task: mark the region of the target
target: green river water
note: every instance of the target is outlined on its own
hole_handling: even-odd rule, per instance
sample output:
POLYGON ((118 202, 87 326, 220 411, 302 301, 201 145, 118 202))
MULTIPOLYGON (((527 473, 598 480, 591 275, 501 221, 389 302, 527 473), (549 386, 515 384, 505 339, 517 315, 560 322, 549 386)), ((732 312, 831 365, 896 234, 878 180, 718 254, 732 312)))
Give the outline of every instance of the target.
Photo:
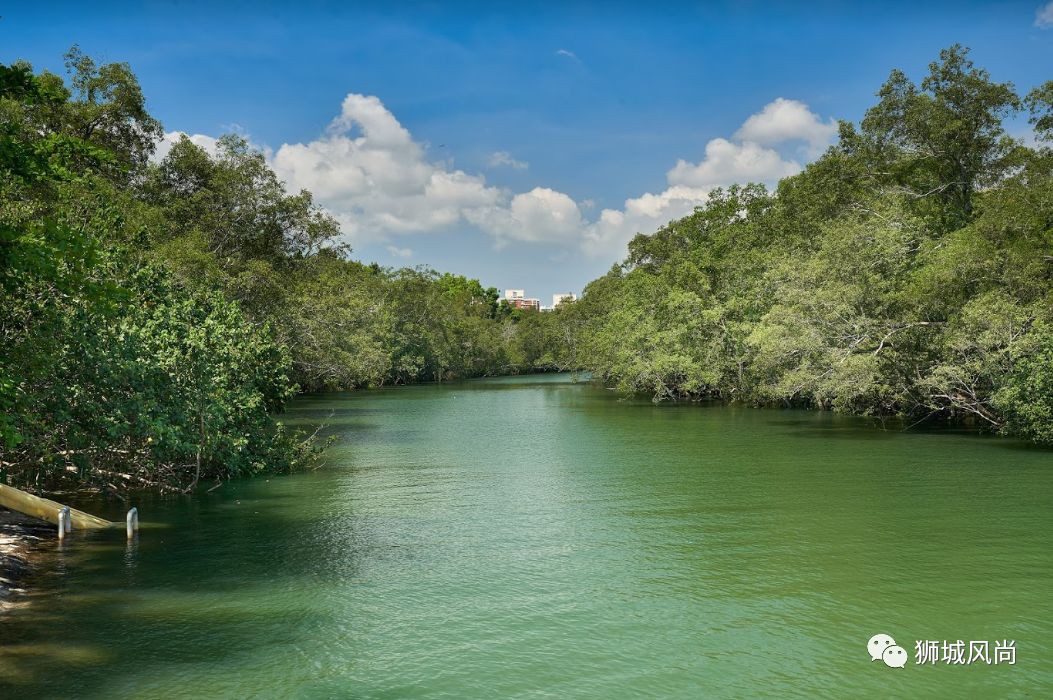
MULTIPOLYGON (((0 616, 0 698, 230 698, 1053 697, 1053 453, 955 431, 905 432, 854 418, 817 413, 619 400, 613 393, 558 374, 308 397, 296 402, 286 421, 306 426, 325 420, 336 439, 325 468, 311 473, 241 481, 201 496, 140 499, 144 528, 133 546, 119 532, 79 535, 42 558, 28 605, 0 616), (966 641, 1015 641, 1016 664, 917 664, 916 641, 966 641), (877 632, 890 634, 910 655, 905 669, 870 660, 866 641, 877 632)), ((80 503, 120 518, 114 503, 80 503)))

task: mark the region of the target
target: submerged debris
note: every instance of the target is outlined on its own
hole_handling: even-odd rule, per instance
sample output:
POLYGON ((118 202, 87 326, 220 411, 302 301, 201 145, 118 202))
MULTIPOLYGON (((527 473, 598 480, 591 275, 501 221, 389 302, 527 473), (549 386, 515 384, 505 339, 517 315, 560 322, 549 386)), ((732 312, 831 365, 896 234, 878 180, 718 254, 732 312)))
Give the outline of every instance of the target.
POLYGON ((24 583, 33 570, 34 553, 45 542, 55 538, 55 529, 53 525, 4 508, 0 508, 0 613, 18 605, 18 599, 26 593, 24 583))

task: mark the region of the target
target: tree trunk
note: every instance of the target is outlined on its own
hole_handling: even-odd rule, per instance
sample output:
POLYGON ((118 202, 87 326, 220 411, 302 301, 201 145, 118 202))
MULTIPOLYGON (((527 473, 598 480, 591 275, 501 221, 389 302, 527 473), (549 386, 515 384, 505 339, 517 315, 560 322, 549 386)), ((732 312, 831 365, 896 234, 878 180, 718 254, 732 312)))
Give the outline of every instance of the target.
POLYGON ((197 447, 196 460, 196 469, 194 478, 187 491, 192 491, 196 486, 200 478, 202 465, 202 455, 205 437, 204 423, 203 414, 199 413, 199 442, 197 447))

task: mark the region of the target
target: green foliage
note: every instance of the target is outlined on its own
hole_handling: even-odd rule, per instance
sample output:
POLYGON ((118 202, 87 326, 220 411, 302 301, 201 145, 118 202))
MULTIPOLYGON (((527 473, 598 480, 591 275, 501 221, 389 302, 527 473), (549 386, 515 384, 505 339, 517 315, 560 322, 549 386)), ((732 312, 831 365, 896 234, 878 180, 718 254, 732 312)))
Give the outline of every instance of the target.
POLYGON ((1053 426, 1049 403, 1049 325, 1053 320, 1053 163, 1048 148, 1030 149, 1006 135, 1002 121, 1027 105, 1040 140, 1049 138, 1050 82, 1020 100, 1010 83, 996 83, 968 60, 966 49, 956 46, 943 51, 919 86, 895 70, 859 126, 841 123, 839 143, 799 174, 781 181, 774 196, 755 185, 716 191, 704 208, 630 243, 627 260, 586 288, 583 298, 570 309, 578 333, 573 357, 602 381, 625 392, 645 392, 659 399, 716 397, 757 403, 808 406, 877 415, 900 415, 915 420, 936 417, 1050 442, 1053 426))
POLYGON ((115 341, 128 349, 123 354, 135 358, 135 377, 126 385, 150 388, 129 397, 141 402, 154 398, 155 406, 141 405, 135 413, 136 421, 150 415, 150 423, 135 432, 147 435, 155 461, 165 463, 185 463, 189 455, 194 454, 195 483, 204 471, 209 476, 231 476, 262 471, 273 454, 266 436, 267 413, 280 411, 296 389, 289 381, 290 361, 286 350, 275 342, 268 327, 255 327, 246 321, 238 306, 217 293, 180 294, 160 276, 143 271, 149 285, 140 294, 133 311, 121 321, 115 341))
POLYGON ((930 218, 932 226, 944 231, 956 228, 969 221, 973 213, 975 195, 978 191, 995 183, 1014 165, 1018 144, 1005 134, 1001 121, 1019 110, 1023 104, 1010 83, 993 83, 986 71, 975 67, 968 57, 968 50, 956 45, 941 51, 939 61, 930 64, 928 75, 916 86, 902 71, 894 70, 879 92, 880 102, 868 111, 862 122, 861 137, 847 144, 865 157, 877 183, 898 188, 920 213, 930 218))
POLYGON ((1017 358, 1011 375, 994 396, 993 402, 1006 418, 1006 432, 1046 445, 1053 445, 1053 328, 1047 322, 1035 326, 1031 331, 1030 352, 1017 358))
POLYGON ((50 484, 74 473, 80 480, 106 483, 149 484, 172 487, 193 486, 200 477, 226 478, 271 469, 292 467, 299 457, 288 437, 271 425, 267 413, 280 411, 295 388, 290 382, 288 355, 267 330, 248 324, 236 305, 217 294, 193 293, 178 289, 164 270, 143 268, 126 277, 118 276, 124 303, 110 308, 81 304, 60 309, 54 316, 42 349, 38 344, 25 350, 46 349, 47 364, 35 367, 22 355, 15 428, 28 438, 9 445, 5 453, 11 475, 23 483, 50 484))
POLYGON ((1053 79, 1036 88, 1027 95, 1025 103, 1030 113, 1030 123, 1034 126, 1037 136, 1041 139, 1047 141, 1053 139, 1053 79))
POLYGON ((44 487, 71 480, 118 488, 144 484, 167 488, 193 488, 201 479, 219 479, 296 466, 312 458, 316 445, 271 421, 294 392, 426 381, 563 366, 566 337, 554 314, 508 315, 498 303, 498 293, 475 280, 422 268, 393 270, 351 261, 334 218, 314 204, 309 192, 289 193, 260 154, 238 135, 225 135, 212 155, 183 137, 159 163, 148 161, 162 128, 147 112, 140 87, 126 64, 99 65, 75 48, 66 56, 70 83, 21 63, 0 67, 0 317, 0 467, 16 482, 44 487))
POLYGON ((310 445, 271 423, 268 413, 279 411, 293 391, 288 354, 265 323, 249 323, 235 302, 208 286, 189 288, 164 269, 150 267, 138 247, 145 239, 137 223, 161 218, 137 203, 130 188, 131 178, 144 170, 161 126, 145 112, 142 94, 126 65, 100 66, 73 50, 69 56, 72 92, 51 74, 34 75, 27 64, 0 67, 0 290, 0 461, 9 478, 21 484, 52 485, 68 479, 117 487, 150 484, 167 487, 192 487, 202 477, 224 478, 271 468, 289 468, 310 457, 310 445))
POLYGON ((657 400, 707 397, 965 422, 1053 445, 1053 155, 1048 147, 1027 148, 1007 136, 1002 121, 1026 106, 1040 143, 1050 140, 1051 82, 1020 99, 1009 83, 995 83, 956 46, 943 51, 919 85, 894 70, 860 125, 841 123, 839 143, 771 194, 758 184, 715 190, 704 207, 630 243, 627 260, 588 286, 582 299, 545 314, 513 309, 476 280, 423 268, 388 269, 351 260, 336 221, 305 192, 289 193, 258 152, 239 136, 223 136, 214 155, 183 138, 158 162, 149 161, 162 127, 148 113, 138 83, 126 64, 99 65, 75 49, 67 56, 69 82, 20 62, 0 69, 0 468, 15 482, 46 487, 62 482, 189 489, 201 481, 297 467, 312 459, 318 445, 273 421, 295 391, 354 388, 528 371, 581 368, 626 393, 647 393, 657 400))
POLYGON ((74 46, 65 56, 65 64, 70 77, 73 99, 57 112, 61 119, 49 125, 54 132, 73 135, 112 154, 120 169, 111 170, 110 175, 124 181, 142 171, 163 132, 160 123, 148 114, 140 86, 129 66, 123 63, 113 63, 100 66, 74 46))
POLYGON ((26 387, 26 376, 48 373, 55 362, 55 334, 63 324, 63 309, 72 305, 101 305, 113 300, 113 288, 96 274, 101 260, 98 241, 55 211, 63 190, 78 184, 77 166, 97 167, 109 162, 109 155, 75 136, 44 133, 41 120, 61 109, 68 94, 45 77, 36 77, 26 63, 0 67, 0 293, 4 302, 0 307, 0 447, 22 444, 26 437, 15 422, 32 391, 26 387))

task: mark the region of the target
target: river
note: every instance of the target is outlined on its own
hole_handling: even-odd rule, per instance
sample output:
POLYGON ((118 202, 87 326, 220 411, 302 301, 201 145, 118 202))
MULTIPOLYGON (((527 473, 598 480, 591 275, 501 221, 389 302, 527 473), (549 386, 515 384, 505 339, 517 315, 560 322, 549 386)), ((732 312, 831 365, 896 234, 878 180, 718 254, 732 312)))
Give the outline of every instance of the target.
MULTIPOLYGON (((309 473, 239 481, 198 497, 145 497, 139 504, 145 525, 136 544, 127 545, 121 532, 77 536, 42 560, 29 605, 0 617, 0 696, 106 698, 300 697, 307 698, 965 697, 1048 696, 1053 686, 1053 452, 950 430, 905 432, 857 418, 821 413, 628 400, 561 374, 312 396, 297 400, 286 419, 305 428, 324 420, 335 439, 324 468, 309 473), (958 641, 1014 648, 1015 664, 986 662, 916 664, 916 641, 958 641), (890 668, 867 653, 867 639, 889 633, 910 656, 906 668, 890 668)), ((114 504, 80 503, 119 518, 114 504)))

